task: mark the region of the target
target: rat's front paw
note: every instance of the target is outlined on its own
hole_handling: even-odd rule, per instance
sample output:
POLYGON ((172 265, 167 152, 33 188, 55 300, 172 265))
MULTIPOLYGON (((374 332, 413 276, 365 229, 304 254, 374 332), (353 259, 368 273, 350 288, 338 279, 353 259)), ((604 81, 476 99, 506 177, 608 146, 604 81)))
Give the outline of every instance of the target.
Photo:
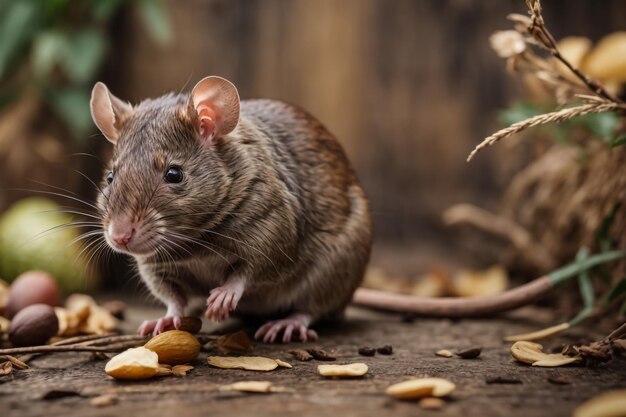
POLYGON ((151 333, 155 336, 163 332, 170 330, 175 330, 180 329, 181 325, 181 316, 167 316, 169 317, 164 317, 154 320, 147 320, 142 323, 138 330, 138 333, 145 336, 151 333))
POLYGON ((243 286, 239 285, 231 285, 228 283, 212 290, 207 300, 207 309, 205 315, 208 318, 218 322, 228 319, 231 311, 235 310, 240 299, 243 293, 243 286))

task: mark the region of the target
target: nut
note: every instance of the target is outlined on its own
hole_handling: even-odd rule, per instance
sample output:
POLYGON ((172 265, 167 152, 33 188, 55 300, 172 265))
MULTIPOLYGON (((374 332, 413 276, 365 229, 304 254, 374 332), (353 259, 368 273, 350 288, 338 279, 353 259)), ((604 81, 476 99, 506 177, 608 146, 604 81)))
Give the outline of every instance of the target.
POLYGON ((124 379, 131 380, 152 378, 157 374, 159 366, 158 361, 159 359, 156 353, 144 347, 138 347, 129 349, 113 357, 105 366, 105 372, 109 375, 117 379, 124 379))
POLYGON ((179 330, 171 330, 160 334, 154 337, 143 346, 157 353, 159 362, 164 364, 175 365, 184 364, 192 361, 198 356, 201 346, 197 339, 191 334, 187 332, 179 330))
POLYGON ((368 366, 363 363, 351 363, 353 364, 339 365, 318 365, 318 371, 320 375, 330 377, 357 377, 365 375, 368 371, 368 366))
POLYGON ((56 282, 52 276, 46 272, 42 271, 29 271, 20 275, 12 284, 10 288, 5 312, 8 318, 12 318, 22 309, 30 305, 37 304, 45 304, 51 306, 59 305, 60 301, 60 293, 56 282))
POLYGON ((453 357, 453 353, 452 352, 448 350, 443 349, 435 352, 435 355, 442 357, 450 358, 453 357))
POLYGON ((9 333, 9 339, 14 346, 31 346, 44 344, 48 339, 57 334, 59 323, 53 308, 48 305, 42 304, 33 304, 19 311, 15 316, 11 322, 9 333))
POLYGON ((463 359, 474 359, 480 356, 480 355, 482 351, 482 347, 475 347, 467 349, 455 353, 455 354, 463 359))
POLYGON ((197 317, 183 317, 181 320, 181 325, 179 330, 185 331, 194 334, 200 332, 202 325, 202 320, 197 317))
POLYGON ((290 368, 292 368, 292 365, 290 363, 283 361, 280 359, 275 359, 276 363, 281 367, 290 368))
POLYGON ((228 357, 209 356, 207 359, 209 365, 220 368, 227 369, 242 369, 256 371, 270 371, 275 369, 279 366, 276 360, 264 357, 254 356, 228 357))
POLYGON ((450 394, 455 388, 455 384, 443 378, 423 378, 419 379, 413 379, 392 385, 386 389, 386 393, 394 398, 403 399, 413 399, 425 397, 444 397, 450 394))

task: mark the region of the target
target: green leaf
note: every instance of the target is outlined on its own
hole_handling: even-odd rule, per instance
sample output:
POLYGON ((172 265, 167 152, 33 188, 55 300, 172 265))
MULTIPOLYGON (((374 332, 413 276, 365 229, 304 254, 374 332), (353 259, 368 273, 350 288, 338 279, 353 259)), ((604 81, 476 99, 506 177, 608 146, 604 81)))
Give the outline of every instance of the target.
POLYGON ((616 284, 609 292, 605 297, 604 304, 607 305, 611 303, 622 296, 626 295, 626 276, 616 284))
POLYGON ((70 88, 66 89, 53 91, 49 95, 49 99, 53 108, 58 115, 68 126, 75 137, 80 138, 92 130, 92 123, 89 108, 89 103, 90 97, 89 93, 86 89, 78 88, 70 88))
POLYGON ((579 250, 577 255, 576 260, 580 267, 580 271, 579 275, 578 280, 579 287, 585 308, 593 307, 595 299, 594 289, 590 278, 588 268, 585 268, 584 263, 589 257, 589 250, 583 247, 579 250))
POLYGON ((140 16, 144 25, 154 40, 161 44, 168 44, 171 40, 172 36, 171 27, 165 9, 164 2, 160 0, 140 0, 138 3, 140 16))
POLYGON ((98 70, 103 59, 106 45, 103 33, 96 30, 87 29, 68 34, 66 47, 64 51, 62 65, 65 72, 72 81, 77 84, 83 84, 92 80, 98 70))
POLYGON ((110 19, 113 15, 120 7, 123 3, 124 0, 92 0, 92 3, 91 7, 93 16, 96 20, 101 22, 110 19))
POLYGON ((605 252, 591 256, 582 262, 574 262, 558 269, 549 274, 551 279, 552 285, 556 285, 578 274, 583 270, 592 268, 598 265, 623 258, 626 254, 621 251, 611 251, 609 252, 605 252))
POLYGON ((601 225, 596 233, 596 237, 600 243, 601 251, 605 252, 610 250, 611 244, 611 240, 609 235, 610 231, 615 219, 618 212, 621 207, 622 203, 618 201, 615 205, 611 211, 603 220, 601 225))
POLYGON ((623 136, 620 136, 611 140, 610 145, 611 148, 615 148, 623 145, 626 144, 626 135, 621 135, 623 136))

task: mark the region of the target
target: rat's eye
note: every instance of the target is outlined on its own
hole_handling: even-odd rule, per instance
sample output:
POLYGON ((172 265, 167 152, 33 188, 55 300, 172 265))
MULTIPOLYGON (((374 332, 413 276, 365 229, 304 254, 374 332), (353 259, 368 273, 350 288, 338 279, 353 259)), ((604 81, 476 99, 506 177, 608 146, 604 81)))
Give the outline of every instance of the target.
POLYGON ((109 171, 106 177, 106 180, 108 184, 111 184, 113 180, 114 176, 113 171, 109 171))
POLYGON ((172 166, 167 169, 167 170, 164 177, 166 182, 171 183, 179 183, 183 180, 183 175, 182 171, 180 167, 172 166))

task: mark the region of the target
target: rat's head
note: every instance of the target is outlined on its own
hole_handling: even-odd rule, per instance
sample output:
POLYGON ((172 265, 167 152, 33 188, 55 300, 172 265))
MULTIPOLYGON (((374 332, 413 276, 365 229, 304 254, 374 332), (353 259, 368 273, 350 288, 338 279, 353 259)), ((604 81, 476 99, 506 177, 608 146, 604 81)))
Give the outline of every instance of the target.
POLYGON ((239 120, 239 98, 236 88, 228 81, 219 77, 207 77, 197 84, 190 95, 169 95, 140 103, 134 107, 112 95, 103 83, 97 83, 93 88, 90 106, 93 120, 104 136, 115 145, 112 161, 105 173, 98 205, 101 213, 105 239, 114 250, 135 255, 149 255, 170 249, 182 249, 185 241, 189 244, 226 195, 228 182, 225 167, 220 157, 219 151, 229 133, 235 129, 239 120))

